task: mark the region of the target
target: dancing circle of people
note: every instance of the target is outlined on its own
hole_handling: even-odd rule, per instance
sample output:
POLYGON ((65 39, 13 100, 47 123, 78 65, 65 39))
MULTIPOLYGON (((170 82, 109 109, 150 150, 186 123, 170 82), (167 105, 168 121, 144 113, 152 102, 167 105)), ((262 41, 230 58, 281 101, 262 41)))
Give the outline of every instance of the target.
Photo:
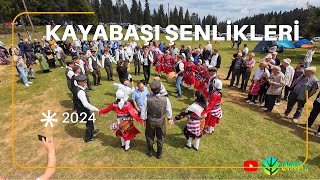
MULTIPOLYGON (((33 64, 39 64, 44 73, 48 73, 56 66, 55 61, 59 60, 61 68, 67 67, 65 74, 67 81, 67 85, 73 96, 74 111, 86 120, 86 131, 84 141, 87 143, 95 140, 95 136, 100 130, 94 128, 94 123, 88 119, 93 111, 100 115, 115 111, 116 117, 110 128, 115 131, 116 136, 120 137, 121 145, 125 151, 130 149, 130 143, 140 132, 134 125, 133 118, 144 127, 147 145, 147 155, 151 157, 155 154, 154 148, 155 136, 157 140, 157 146, 156 157, 160 159, 162 155, 163 144, 166 133, 166 119, 170 125, 184 118, 189 119, 183 131, 186 138, 186 147, 198 151, 201 137, 206 134, 212 134, 222 118, 221 102, 222 98, 222 83, 217 74, 220 68, 222 58, 217 49, 213 49, 210 43, 202 49, 201 45, 195 49, 182 45, 180 50, 174 45, 166 47, 162 40, 158 46, 154 41, 147 46, 141 47, 134 40, 123 45, 119 42, 102 40, 85 42, 78 40, 72 44, 68 42, 43 41, 43 46, 38 42, 31 43, 27 38, 24 44, 19 45, 19 48, 9 49, 10 52, 14 51, 14 58, 17 70, 26 86, 32 83, 27 76, 31 75, 34 80, 33 64), (116 69, 120 83, 112 83, 116 89, 116 101, 101 110, 90 104, 88 92, 93 90, 93 86, 100 86, 102 77, 100 69, 105 69, 108 81, 114 81, 113 64, 117 65, 116 69), (173 115, 168 93, 164 85, 159 81, 164 72, 167 77, 167 81, 171 84, 175 83, 177 94, 176 98, 182 98, 182 85, 185 84, 188 90, 195 89, 194 96, 194 102, 182 112, 177 115, 173 115), (130 62, 134 64, 134 76, 140 76, 141 66, 144 79, 138 82, 135 88, 130 72, 130 62), (152 65, 158 75, 150 82, 152 65), (65 60, 69 53, 72 57, 71 61, 65 60), (93 76, 93 83, 90 82, 89 74, 93 76), (24 62, 24 55, 26 56, 27 68, 24 62), (148 86, 150 87, 151 93, 149 93, 148 86)), ((306 98, 313 96, 319 88, 319 80, 315 77, 316 67, 311 66, 312 56, 317 48, 313 47, 307 54, 304 63, 300 63, 294 68, 290 65, 291 60, 286 58, 280 61, 275 48, 263 58, 258 68, 253 74, 246 103, 255 104, 257 99, 262 108, 266 108, 265 112, 271 112, 275 105, 280 105, 282 99, 288 102, 283 117, 287 117, 297 102, 298 106, 292 120, 297 123, 306 102, 306 98), (309 91, 309 97, 305 97, 305 91, 309 91)), ((232 56, 232 60, 226 80, 231 76, 230 88, 238 88, 242 91, 246 90, 256 61, 254 52, 250 52, 245 43, 243 51, 239 50, 232 56)), ((313 124, 319 113, 320 101, 320 94, 318 94, 309 118, 309 128, 313 124)), ((317 132, 320 136, 320 127, 317 132)))

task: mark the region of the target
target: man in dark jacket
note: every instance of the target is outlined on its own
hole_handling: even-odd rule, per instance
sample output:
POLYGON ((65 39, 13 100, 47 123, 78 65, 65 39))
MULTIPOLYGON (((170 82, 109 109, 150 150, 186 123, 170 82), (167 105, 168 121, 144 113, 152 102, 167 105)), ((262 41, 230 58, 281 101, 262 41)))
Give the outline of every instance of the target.
POLYGON ((157 136, 157 159, 160 159, 162 156, 163 143, 166 133, 166 129, 165 114, 169 120, 169 124, 171 125, 174 123, 172 117, 172 110, 170 100, 166 97, 159 94, 161 89, 161 85, 160 81, 153 81, 150 86, 152 93, 149 97, 145 99, 144 103, 141 109, 141 118, 145 121, 146 127, 145 133, 148 149, 147 155, 150 157, 153 155, 154 151, 153 147, 154 141, 154 137, 157 136))

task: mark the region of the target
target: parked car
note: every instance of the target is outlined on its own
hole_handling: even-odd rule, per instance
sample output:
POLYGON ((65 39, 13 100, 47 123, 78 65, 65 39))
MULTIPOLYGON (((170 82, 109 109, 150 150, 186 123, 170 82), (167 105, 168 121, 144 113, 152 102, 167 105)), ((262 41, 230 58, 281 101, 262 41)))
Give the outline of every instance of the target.
POLYGON ((311 40, 314 42, 320 42, 320 37, 315 37, 311 40))

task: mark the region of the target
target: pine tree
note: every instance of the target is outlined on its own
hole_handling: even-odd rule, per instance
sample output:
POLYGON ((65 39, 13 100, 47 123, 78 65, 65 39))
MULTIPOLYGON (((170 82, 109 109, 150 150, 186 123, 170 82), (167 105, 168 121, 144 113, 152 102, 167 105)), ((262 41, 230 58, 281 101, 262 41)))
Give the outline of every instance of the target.
POLYGON ((139 24, 139 9, 138 4, 136 0, 132 0, 132 5, 130 11, 130 22, 133 24, 139 24))
POLYGON ((184 22, 184 24, 189 25, 191 24, 190 20, 190 16, 189 11, 187 8, 185 15, 184 22))
POLYGON ((145 0, 145 3, 144 16, 143 20, 144 18, 144 24, 151 24, 151 18, 149 6, 148 0, 145 0))
POLYGON ((172 11, 172 15, 170 15, 170 23, 178 26, 178 11, 176 7, 175 6, 173 13, 172 11))
POLYGON ((141 2, 139 0, 138 13, 138 21, 139 23, 137 24, 142 25, 144 23, 144 19, 143 21, 144 17, 144 14, 143 14, 141 2))
POLYGON ((105 23, 109 22, 113 22, 114 20, 113 13, 114 15, 113 9, 112 0, 101 0, 101 8, 100 6, 101 11, 102 21, 105 23))
POLYGON ((94 10, 97 15, 98 19, 100 20, 102 16, 101 17, 100 4, 99 0, 93 0, 92 3, 91 3, 94 10))
POLYGON ((184 23, 183 10, 183 9, 180 5, 178 17, 178 23, 177 21, 178 24, 177 25, 179 26, 184 23))
POLYGON ((161 27, 165 27, 167 23, 166 18, 164 11, 163 3, 162 5, 161 3, 158 10, 158 14, 157 12, 158 16, 157 22, 161 27))
POLYGON ((158 22, 159 17, 157 13, 156 9, 153 9, 153 13, 151 17, 153 17, 151 19, 153 20, 151 22, 152 26, 157 25, 159 25, 159 20, 158 22))

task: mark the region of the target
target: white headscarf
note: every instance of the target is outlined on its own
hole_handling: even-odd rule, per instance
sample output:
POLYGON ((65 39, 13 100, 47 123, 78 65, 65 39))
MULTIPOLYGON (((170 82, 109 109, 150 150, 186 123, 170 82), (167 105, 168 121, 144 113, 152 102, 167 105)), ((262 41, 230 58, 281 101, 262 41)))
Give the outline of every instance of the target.
POLYGON ((124 96, 125 98, 125 93, 122 89, 118 89, 116 93, 116 99, 119 100, 120 100, 118 104, 119 108, 122 109, 125 103, 126 102, 124 96))

